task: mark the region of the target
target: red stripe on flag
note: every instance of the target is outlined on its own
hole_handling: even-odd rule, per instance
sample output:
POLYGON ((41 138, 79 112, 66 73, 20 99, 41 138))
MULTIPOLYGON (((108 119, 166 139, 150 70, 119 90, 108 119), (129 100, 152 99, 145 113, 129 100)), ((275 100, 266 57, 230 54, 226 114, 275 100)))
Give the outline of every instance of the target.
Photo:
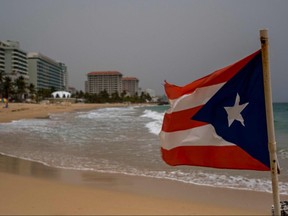
POLYGON ((168 132, 172 132, 182 130, 190 129, 196 127, 202 126, 207 124, 208 123, 192 120, 191 118, 204 106, 199 106, 193 108, 181 111, 170 113, 165 113, 162 126, 162 131, 168 132))
POLYGON ((178 98, 183 95, 193 93, 197 87, 198 88, 213 85, 225 82, 230 79, 236 74, 256 55, 261 51, 259 50, 254 53, 235 63, 224 68, 218 70, 209 75, 208 75, 193 82, 182 87, 181 87, 174 85, 165 82, 165 89, 167 97, 171 100, 174 99, 178 98))
POLYGON ((169 150, 161 148, 162 156, 163 160, 168 164, 173 166, 180 165, 186 165, 199 166, 219 168, 228 169, 241 169, 258 170, 267 171, 271 169, 252 157, 240 148, 236 146, 182 146, 169 150))

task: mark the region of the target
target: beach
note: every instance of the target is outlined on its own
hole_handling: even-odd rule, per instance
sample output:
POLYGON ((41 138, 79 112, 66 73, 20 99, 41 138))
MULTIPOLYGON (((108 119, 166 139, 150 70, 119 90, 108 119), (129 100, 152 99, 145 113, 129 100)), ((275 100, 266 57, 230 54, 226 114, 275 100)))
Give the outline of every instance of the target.
POLYGON ((75 104, 69 103, 60 103, 56 104, 44 103, 40 104, 18 103, 9 103, 8 108, 4 108, 4 103, 2 103, 2 107, 3 107, 0 111, 1 115, 0 116, 0 121, 1 123, 5 122, 9 122, 15 120, 23 119, 40 118, 48 118, 50 114, 55 113, 65 112, 69 112, 81 110, 89 110, 106 107, 116 107, 127 106, 127 104, 95 104, 73 103, 75 104))
MULTIPOLYGON (((9 156, 1 155, 0 160, 0 214, 5 215, 14 214, 33 215, 127 215, 267 215, 271 214, 272 197, 271 193, 203 186, 194 185, 170 180, 110 173, 56 168, 44 165, 40 163, 9 156)), ((109 107, 128 106, 120 104, 18 104, 10 103, 8 108, 2 108, 0 112, 0 122, 9 122, 22 119, 47 118, 52 114, 57 113, 80 111, 109 107)), ((283 195, 282 199, 287 201, 288 197, 283 195)))

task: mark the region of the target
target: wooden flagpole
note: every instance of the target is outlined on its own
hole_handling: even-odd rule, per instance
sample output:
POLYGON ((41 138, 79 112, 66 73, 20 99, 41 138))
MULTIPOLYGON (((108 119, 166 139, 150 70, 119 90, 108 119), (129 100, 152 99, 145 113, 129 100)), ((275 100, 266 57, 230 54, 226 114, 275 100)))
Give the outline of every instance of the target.
POLYGON ((270 75, 269 52, 268 31, 265 29, 260 31, 260 36, 262 56, 263 72, 264 85, 265 99, 266 114, 267 122, 268 138, 268 142, 270 158, 271 173, 272 185, 273 198, 274 206, 274 215, 280 215, 280 200, 278 186, 278 163, 276 151, 276 146, 274 126, 273 110, 272 101, 272 97, 271 82, 270 75))

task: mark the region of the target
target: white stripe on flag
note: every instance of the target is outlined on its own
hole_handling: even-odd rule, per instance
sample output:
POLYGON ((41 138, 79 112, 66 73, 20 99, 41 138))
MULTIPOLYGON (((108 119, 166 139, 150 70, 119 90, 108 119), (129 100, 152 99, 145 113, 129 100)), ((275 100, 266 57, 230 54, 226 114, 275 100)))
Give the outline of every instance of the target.
POLYGON ((204 104, 208 101, 215 95, 218 90, 222 88, 222 86, 227 82, 223 83, 222 83, 209 86, 196 89, 193 93, 185 95, 173 100, 169 100, 170 102, 170 108, 165 112, 169 114, 173 112, 176 112, 188 109, 199 106, 204 104))
POLYGON ((225 140, 221 137, 217 135, 215 130, 213 126, 209 124, 204 126, 198 127, 191 129, 173 132, 167 132, 161 131, 159 135, 162 148, 168 150, 181 146, 231 146, 231 145, 235 146, 236 145, 225 140))

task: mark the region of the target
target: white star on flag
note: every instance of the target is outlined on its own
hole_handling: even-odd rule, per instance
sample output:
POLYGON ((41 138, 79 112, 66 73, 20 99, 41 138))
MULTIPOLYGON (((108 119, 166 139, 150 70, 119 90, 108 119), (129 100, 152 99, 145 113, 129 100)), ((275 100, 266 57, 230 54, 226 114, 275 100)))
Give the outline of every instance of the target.
POLYGON ((230 127, 232 123, 236 120, 240 122, 244 127, 244 120, 241 114, 241 113, 249 103, 248 102, 241 105, 239 104, 240 102, 240 97, 238 93, 237 93, 234 106, 230 107, 224 107, 228 115, 228 126, 230 127))

